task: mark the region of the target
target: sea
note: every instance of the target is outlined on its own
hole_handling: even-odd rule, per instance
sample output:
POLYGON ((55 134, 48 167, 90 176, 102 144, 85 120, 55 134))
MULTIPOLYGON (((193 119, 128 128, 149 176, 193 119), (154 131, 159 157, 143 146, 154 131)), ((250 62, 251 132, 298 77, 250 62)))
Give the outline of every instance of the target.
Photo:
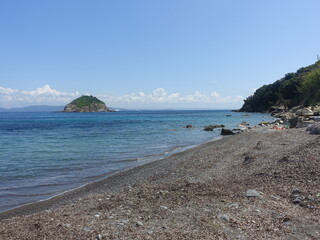
POLYGON ((221 138, 220 129, 216 129, 212 132, 203 130, 204 126, 222 124, 227 128, 239 128, 239 124, 244 121, 251 125, 255 125, 263 121, 273 121, 272 117, 267 114, 252 113, 248 115, 228 110, 199 110, 195 111, 187 110, 161 111, 125 111, 101 113, 30 112, 0 112, 0 212, 32 202, 41 201, 91 182, 97 181, 117 172, 166 157, 203 143, 221 138), (184 128, 191 123, 192 128, 184 128))

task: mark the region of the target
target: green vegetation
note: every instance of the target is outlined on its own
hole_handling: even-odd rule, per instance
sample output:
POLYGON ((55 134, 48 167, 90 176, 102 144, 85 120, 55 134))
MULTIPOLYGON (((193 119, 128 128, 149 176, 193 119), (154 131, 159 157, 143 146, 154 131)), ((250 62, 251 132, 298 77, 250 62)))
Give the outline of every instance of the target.
POLYGON ((315 105, 320 102, 320 63, 319 59, 316 63, 306 67, 300 68, 297 72, 293 73, 288 73, 281 79, 273 83, 274 84, 265 85, 256 90, 256 92, 245 100, 243 105, 240 111, 251 112, 267 112, 272 110, 273 106, 284 107, 285 109, 289 109, 295 106, 300 105, 310 106, 311 105, 315 105))
POLYGON ((104 102, 93 96, 84 96, 84 95, 72 101, 70 104, 76 105, 76 106, 81 108, 82 107, 88 106, 95 103, 100 104, 104 104, 104 102))

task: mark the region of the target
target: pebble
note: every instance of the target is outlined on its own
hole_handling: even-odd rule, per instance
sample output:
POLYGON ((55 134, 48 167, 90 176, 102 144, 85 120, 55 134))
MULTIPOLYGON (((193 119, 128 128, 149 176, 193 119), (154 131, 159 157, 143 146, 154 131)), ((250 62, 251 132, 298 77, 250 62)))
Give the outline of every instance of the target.
POLYGON ((63 224, 61 225, 67 228, 70 228, 71 226, 71 224, 63 224))
POLYGON ((102 240, 103 238, 104 237, 100 234, 97 234, 99 235, 95 238, 98 240, 102 240))
POLYGON ((140 227, 144 225, 143 224, 141 221, 137 221, 136 224, 139 228, 140 227))
POLYGON ((249 189, 248 191, 247 189, 245 196, 248 197, 260 197, 260 196, 259 192, 254 189, 249 189))
POLYGON ((295 197, 292 201, 292 203, 297 204, 298 204, 305 199, 301 196, 299 196, 295 197))
POLYGON ((211 212, 211 210, 207 208, 204 208, 202 209, 206 212, 211 212))
POLYGON ((119 220, 115 222, 118 222, 120 224, 128 224, 129 222, 129 220, 127 219, 123 219, 125 220, 119 220))
POLYGON ((218 216, 218 220, 219 219, 223 221, 228 222, 230 221, 230 217, 227 215, 223 214, 219 214, 218 216))
POLYGON ((160 208, 164 210, 168 210, 168 207, 164 206, 161 205, 160 208))
POLYGON ((91 229, 87 227, 84 227, 83 230, 87 232, 91 231, 91 229))
POLYGON ((236 203, 232 203, 234 204, 230 204, 229 207, 234 208, 239 208, 240 205, 236 203))

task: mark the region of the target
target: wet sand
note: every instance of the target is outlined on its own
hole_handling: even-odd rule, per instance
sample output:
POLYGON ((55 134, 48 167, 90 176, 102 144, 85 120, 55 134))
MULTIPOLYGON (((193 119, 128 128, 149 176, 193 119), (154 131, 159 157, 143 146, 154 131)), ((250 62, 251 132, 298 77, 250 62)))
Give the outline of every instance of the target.
POLYGON ((0 213, 0 239, 320 239, 320 219, 319 215, 320 199, 320 161, 319 136, 307 134, 304 129, 272 130, 267 127, 261 127, 239 135, 225 137, 217 141, 204 144, 181 153, 122 172, 118 173, 103 180, 66 193, 48 200, 31 204, 6 212, 0 213), (252 189, 258 196, 248 197, 246 191, 252 189))

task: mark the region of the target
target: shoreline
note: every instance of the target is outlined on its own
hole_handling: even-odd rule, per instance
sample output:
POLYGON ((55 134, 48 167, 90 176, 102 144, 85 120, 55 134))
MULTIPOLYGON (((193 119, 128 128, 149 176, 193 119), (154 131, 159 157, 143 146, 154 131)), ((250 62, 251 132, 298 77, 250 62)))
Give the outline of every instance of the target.
POLYGON ((309 239, 320 239, 320 210, 319 177, 317 173, 320 169, 319 155, 320 151, 318 144, 320 140, 320 135, 311 135, 303 129, 274 130, 267 126, 254 128, 248 132, 225 137, 213 142, 208 142, 186 151, 115 174, 103 180, 68 193, 58 198, 30 205, 17 210, 0 214, 0 238, 7 239, 161 239, 309 239))
POLYGON ((62 205, 67 204, 79 198, 88 194, 96 193, 102 191, 100 187, 110 184, 105 190, 115 191, 119 190, 126 186, 122 184, 117 186, 117 177, 126 178, 126 177, 130 178, 129 174, 136 174, 134 173, 143 170, 139 168, 142 168, 146 165, 152 164, 159 161, 167 159, 176 155, 182 154, 188 151, 190 151, 196 148, 200 148, 201 146, 221 140, 227 136, 218 136, 205 142, 199 144, 187 146, 179 146, 175 147, 170 150, 157 155, 145 157, 144 163, 132 167, 112 172, 114 173, 107 174, 103 177, 95 181, 89 182, 75 188, 70 189, 53 196, 46 199, 40 200, 33 202, 26 203, 16 207, 2 211, 0 213, 0 221, 11 218, 32 214, 49 209, 53 209, 62 205), (147 160, 145 159, 156 158, 153 160, 147 160))

